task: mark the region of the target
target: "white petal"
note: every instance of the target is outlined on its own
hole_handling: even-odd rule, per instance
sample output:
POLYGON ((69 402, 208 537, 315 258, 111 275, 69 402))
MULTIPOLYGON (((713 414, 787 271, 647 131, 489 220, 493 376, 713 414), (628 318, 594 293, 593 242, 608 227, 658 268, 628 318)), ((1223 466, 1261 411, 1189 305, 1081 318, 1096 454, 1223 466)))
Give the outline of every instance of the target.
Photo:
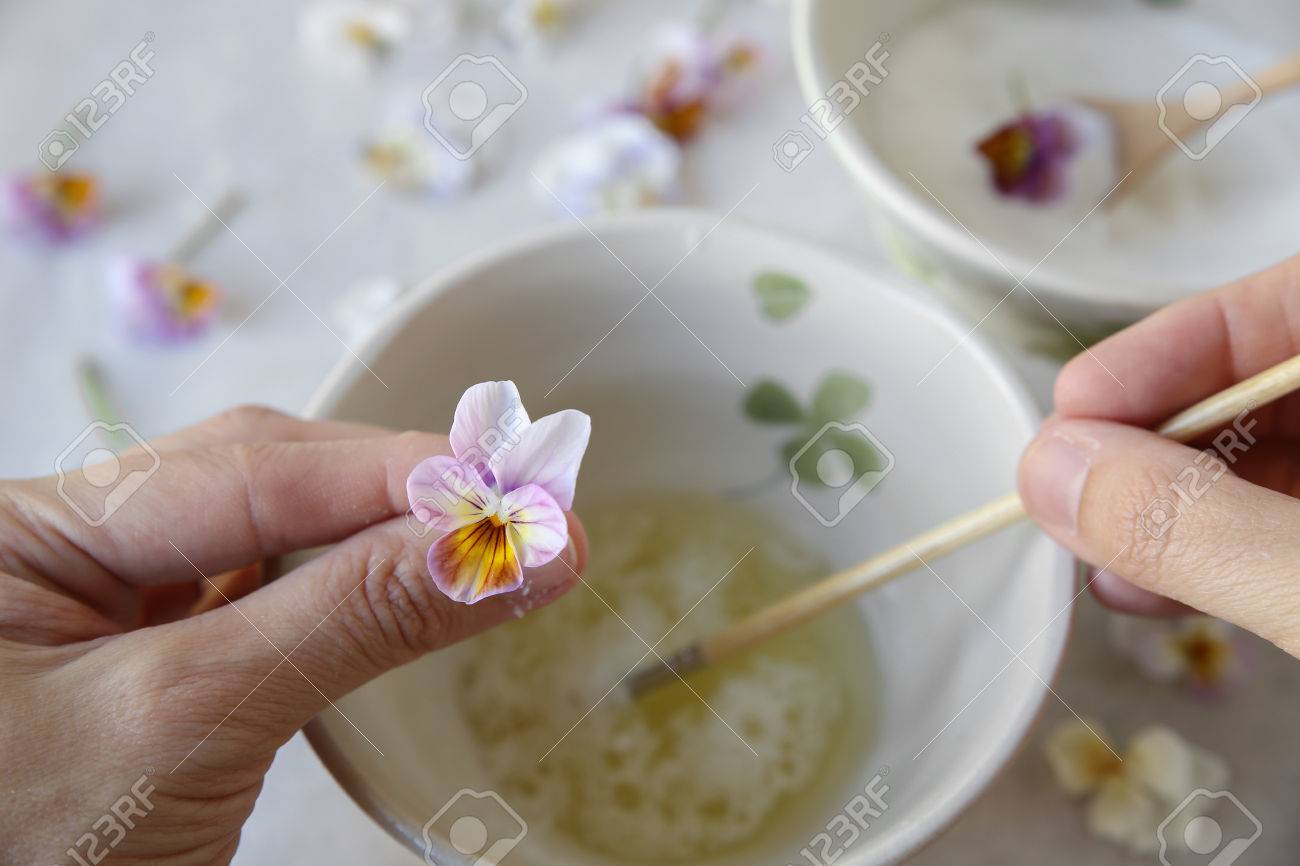
POLYGON ((545 201, 559 200, 562 210, 583 216, 599 212, 661 203, 674 197, 678 191, 681 162, 681 148, 641 114, 615 113, 594 118, 589 125, 564 138, 546 150, 538 161, 534 173, 545 201))
POLYGON ((474 385, 465 392, 458 403, 449 436, 453 452, 458 458, 483 470, 494 471, 503 446, 516 447, 524 431, 529 427, 530 421, 515 384, 510 381, 493 381, 474 385))
POLYGON ((1045 747, 1047 760, 1059 785, 1069 794, 1077 795, 1094 790, 1106 780, 1108 771, 1114 770, 1118 760, 1111 752, 1106 742, 1099 738, 1100 730, 1094 722, 1090 727, 1072 718, 1058 726, 1049 737, 1045 747))
POLYGON ((510 540, 524 566, 531 568, 546 564, 556 557, 566 546, 568 539, 568 529, 565 515, 551 495, 539 486, 530 484, 511 491, 502 498, 500 505, 500 515, 508 530, 510 540))
POLYGON ((1135 782, 1145 785, 1166 800, 1177 804, 1199 785, 1194 784, 1193 774, 1195 758, 1193 748, 1178 734, 1168 727, 1157 725, 1145 729, 1134 736, 1126 753, 1124 769, 1126 776, 1135 782))
POLYGON ((1167 813, 1166 807, 1139 786, 1120 779, 1112 779, 1103 786, 1089 806, 1087 820, 1089 831, 1096 835, 1123 845, 1136 852, 1152 852, 1158 848, 1156 829, 1167 813))
POLYGON ((578 410, 564 410, 538 420, 524 430, 517 445, 501 451, 501 458, 494 471, 502 490, 509 491, 527 484, 536 484, 550 494, 561 508, 566 511, 572 508, 577 475, 589 440, 591 425, 590 417, 578 410))

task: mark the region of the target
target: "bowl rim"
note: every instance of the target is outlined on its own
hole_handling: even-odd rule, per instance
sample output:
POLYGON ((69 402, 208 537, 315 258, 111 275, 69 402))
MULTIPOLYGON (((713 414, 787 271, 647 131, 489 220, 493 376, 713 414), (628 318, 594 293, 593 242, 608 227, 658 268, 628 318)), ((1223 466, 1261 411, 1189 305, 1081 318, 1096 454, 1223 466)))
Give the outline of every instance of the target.
MULTIPOLYGON (((343 391, 361 376, 369 375, 364 364, 371 363, 411 314, 484 268, 552 246, 606 232, 702 229, 743 233, 795 245, 809 257, 863 273, 872 284, 961 338, 993 381, 993 385, 1008 398, 1017 417, 1032 429, 1042 421, 1043 414, 1018 376, 979 334, 969 333, 955 315, 935 299, 930 289, 896 273, 873 273, 866 263, 784 231, 736 216, 724 217, 704 208, 674 207, 645 209, 550 224, 498 242, 447 267, 417 284, 356 346, 345 351, 311 396, 302 414, 309 419, 325 419, 343 391)), ((980 798, 1023 748, 1045 708, 1050 688, 1043 684, 1023 706, 1004 738, 969 778, 960 794, 922 820, 900 830, 894 845, 881 850, 883 865, 904 861, 950 828, 961 814, 980 798)), ((408 827, 380 790, 348 759, 318 715, 303 727, 304 736, 330 774, 365 814, 413 852, 424 857, 424 842, 417 827, 408 827)), ((1075 616, 1075 559, 1065 548, 1053 547, 1053 572, 1067 602, 1032 643, 1049 640, 1043 683, 1055 682, 1060 675, 1075 616)), ((857 866, 857 861, 847 860, 845 866, 857 866)))
MULTIPOLYGON (((1166 303, 1159 301, 1135 301, 1131 293, 1148 289, 1150 280, 1093 280, 1048 262, 1054 249, 1037 262, 1014 250, 980 238, 911 187, 880 159, 862 136, 843 132, 843 124, 826 136, 837 159, 886 212, 925 241, 960 260, 963 265, 1003 283, 1022 281, 1027 289, 1032 278, 1033 290, 1065 308, 1083 309, 1102 320, 1133 321, 1150 314, 1166 303), (1025 274, 1023 281, 1012 274, 1025 274)), ((810 102, 823 97, 835 80, 825 78, 823 56, 814 38, 814 15, 836 5, 815 0, 790 0, 790 26, 793 60, 802 96, 810 102)), ((1211 286, 1181 281, 1163 282, 1160 293, 1170 302, 1205 290, 1211 286)))

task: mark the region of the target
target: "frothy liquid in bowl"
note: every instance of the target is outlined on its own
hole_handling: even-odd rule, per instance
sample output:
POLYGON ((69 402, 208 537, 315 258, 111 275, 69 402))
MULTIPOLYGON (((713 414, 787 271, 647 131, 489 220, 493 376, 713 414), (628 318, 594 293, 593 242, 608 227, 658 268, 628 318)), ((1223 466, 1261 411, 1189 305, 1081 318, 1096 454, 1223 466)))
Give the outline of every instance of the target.
POLYGON ((481 637, 459 672, 461 710, 496 788, 534 829, 551 832, 607 861, 684 862, 754 846, 794 852, 843 804, 843 793, 862 770, 872 730, 875 671, 863 622, 855 609, 841 610, 690 682, 695 693, 680 683, 635 703, 626 696, 626 680, 604 696, 648 651, 641 638, 664 654, 827 573, 824 561, 794 543, 783 528, 738 505, 712 499, 675 497, 618 501, 585 510, 592 551, 586 582, 553 606, 481 637))

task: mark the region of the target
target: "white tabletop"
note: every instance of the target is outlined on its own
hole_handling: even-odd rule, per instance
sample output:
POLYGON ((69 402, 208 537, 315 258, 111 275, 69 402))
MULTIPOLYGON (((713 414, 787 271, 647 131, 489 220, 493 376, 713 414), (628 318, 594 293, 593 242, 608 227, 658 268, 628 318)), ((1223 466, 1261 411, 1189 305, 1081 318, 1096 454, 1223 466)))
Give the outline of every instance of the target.
MULTIPOLYGON (((649 24, 690 14, 690 2, 596 2, 551 54, 499 53, 529 89, 529 100, 501 133, 501 146, 480 187, 456 201, 416 201, 381 189, 356 166, 359 141, 397 116, 419 117, 421 90, 463 46, 459 45, 406 55, 365 84, 350 82, 309 64, 298 46, 300 3, 229 2, 191 5, 153 0, 126 5, 49 1, 0 6, 0 71, 8 83, 0 135, 0 167, 35 168, 39 142, 149 33, 156 72, 74 155, 71 167, 96 170, 105 182, 111 212, 102 231, 78 245, 50 252, 8 240, 0 243, 0 398, 7 407, 0 475, 51 474, 57 456, 88 422, 71 377, 73 357, 86 352, 98 359, 125 420, 146 436, 165 432, 237 403, 257 402, 297 411, 344 350, 331 306, 346 289, 376 275, 414 281, 510 235, 563 218, 532 186, 530 168, 541 149, 569 126, 579 105, 616 94, 649 24), (125 342, 109 325, 102 291, 104 265, 120 254, 162 256, 209 203, 234 186, 248 195, 247 210, 193 264, 227 288, 228 302, 219 326, 196 343, 164 350, 125 342)), ((1288 756, 1299 721, 1300 666, 1262 644, 1257 674, 1241 695, 1207 708, 1170 687, 1148 685, 1107 649, 1100 634, 1102 613, 1085 600, 1058 692, 1122 739, 1146 722, 1163 721, 1230 759, 1236 792, 1264 822, 1264 835, 1242 863, 1277 863, 1300 842, 1294 804, 1300 769, 1288 756)), ((687 151, 685 201, 820 241, 883 270, 892 266, 867 227, 871 208, 823 144, 790 174, 772 161, 771 146, 805 111, 789 61, 783 10, 757 5, 745 15, 754 31, 769 37, 773 51, 763 89, 735 112, 710 124, 687 151)), ((346 863, 408 865, 419 862, 358 811, 298 736, 276 759, 235 861, 240 866, 346 863)), ((1063 853, 1094 863, 1148 862, 1085 835, 1081 810, 1056 789, 1041 758, 1041 729, 1014 765, 955 827, 918 857, 918 862, 1036 863, 1063 853)), ((1054 363, 1012 355, 1042 402, 1048 401, 1054 363)), ((1054 722, 1068 713, 1051 701, 1044 716, 1054 722)))

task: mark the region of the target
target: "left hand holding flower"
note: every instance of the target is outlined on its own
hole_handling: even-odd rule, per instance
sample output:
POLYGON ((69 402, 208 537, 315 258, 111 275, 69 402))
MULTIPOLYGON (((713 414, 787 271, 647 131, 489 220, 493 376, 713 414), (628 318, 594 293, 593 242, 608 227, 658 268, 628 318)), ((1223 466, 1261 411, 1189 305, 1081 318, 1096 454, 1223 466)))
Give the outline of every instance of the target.
MULTIPOLYGON (((82 862, 93 848, 110 863, 224 864, 230 862, 274 754, 304 723, 342 696, 382 673, 560 597, 585 565, 585 536, 575 517, 556 510, 536 490, 516 501, 525 511, 546 504, 542 546, 554 559, 528 574, 528 595, 488 599, 472 607, 450 602, 430 581, 425 562, 429 543, 408 525, 405 481, 420 460, 452 451, 445 437, 335 422, 306 422, 265 409, 244 408, 156 441, 157 470, 96 528, 77 516, 61 497, 103 489, 81 474, 0 483, 0 681, 5 723, 0 725, 0 765, 11 797, 0 816, 4 863, 82 862), (272 557, 324 545, 333 547, 266 586, 245 585, 243 598, 217 575, 272 557), (211 609, 208 594, 218 588, 235 600, 211 609)), ((560 464, 532 459, 501 470, 502 490, 548 489, 555 478, 532 470, 560 464)), ((122 467, 134 466, 146 452, 118 453, 122 467)), ((530 546, 524 566, 541 558, 530 546)))

